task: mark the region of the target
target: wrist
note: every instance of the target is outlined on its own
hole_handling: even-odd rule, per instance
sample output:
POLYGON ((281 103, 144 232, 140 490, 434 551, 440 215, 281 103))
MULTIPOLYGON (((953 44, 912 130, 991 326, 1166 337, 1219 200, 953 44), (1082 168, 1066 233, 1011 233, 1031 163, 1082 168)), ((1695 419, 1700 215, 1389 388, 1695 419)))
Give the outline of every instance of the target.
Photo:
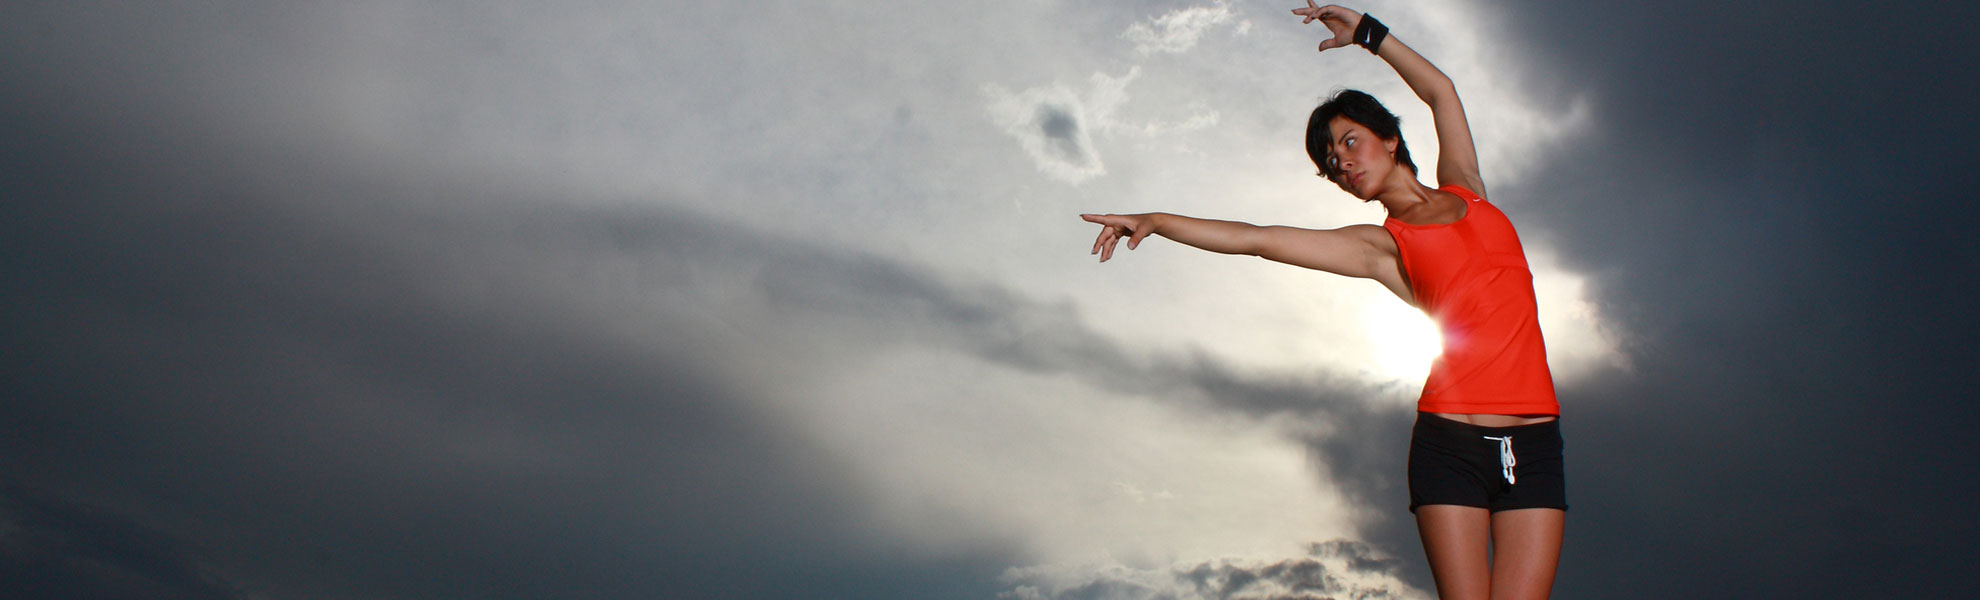
POLYGON ((1353 43, 1366 49, 1372 54, 1379 54, 1379 47, 1388 35, 1388 28, 1369 14, 1363 13, 1352 36, 1353 43))

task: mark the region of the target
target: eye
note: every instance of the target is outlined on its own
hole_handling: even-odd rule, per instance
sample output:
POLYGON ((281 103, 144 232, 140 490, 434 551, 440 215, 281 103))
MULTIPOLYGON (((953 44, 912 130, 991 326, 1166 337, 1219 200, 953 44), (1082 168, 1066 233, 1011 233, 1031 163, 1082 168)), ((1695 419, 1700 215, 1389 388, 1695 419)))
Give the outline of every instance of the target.
POLYGON ((1353 138, 1349 138, 1344 141, 1344 146, 1348 148, 1353 148, 1358 140, 1359 139, 1353 138))

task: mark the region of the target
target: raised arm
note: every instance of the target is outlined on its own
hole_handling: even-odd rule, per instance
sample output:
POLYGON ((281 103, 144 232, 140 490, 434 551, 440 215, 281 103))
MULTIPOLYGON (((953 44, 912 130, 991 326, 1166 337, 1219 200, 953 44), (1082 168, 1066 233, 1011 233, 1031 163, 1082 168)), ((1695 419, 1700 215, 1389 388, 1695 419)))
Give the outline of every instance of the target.
MULTIPOLYGON (((1377 45, 1377 56, 1385 60, 1402 78, 1415 94, 1431 108, 1440 151, 1437 161, 1436 176, 1439 185, 1462 185, 1482 196, 1487 195, 1480 175, 1476 151, 1462 103, 1451 80, 1440 70, 1392 34, 1377 45)), ((1354 35, 1364 15, 1336 5, 1320 7, 1308 0, 1309 7, 1292 10, 1308 23, 1319 19, 1334 36, 1318 44, 1321 51, 1355 45, 1354 35)))
POLYGON ((1375 225, 1355 225, 1333 230, 1316 230, 1279 226, 1258 226, 1241 222, 1201 219, 1164 213, 1126 215, 1082 215, 1083 220, 1104 226, 1091 251, 1100 255, 1103 262, 1111 258, 1116 244, 1125 236, 1132 251, 1144 237, 1154 234, 1197 248, 1225 254, 1260 256, 1269 260, 1352 277, 1374 279, 1407 301, 1411 300, 1401 269, 1397 247, 1388 232, 1375 225))

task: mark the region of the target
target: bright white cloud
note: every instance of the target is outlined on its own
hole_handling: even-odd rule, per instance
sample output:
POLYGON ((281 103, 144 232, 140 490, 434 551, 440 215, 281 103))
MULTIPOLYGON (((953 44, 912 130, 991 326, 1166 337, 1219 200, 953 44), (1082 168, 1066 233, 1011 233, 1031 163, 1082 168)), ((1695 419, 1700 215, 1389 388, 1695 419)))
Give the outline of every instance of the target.
POLYGON ((1547 347, 1550 367, 1557 381, 1575 380, 1609 369, 1630 369, 1630 360, 1620 350, 1614 331, 1609 329, 1599 307, 1589 300, 1586 277, 1562 267, 1549 249, 1528 247, 1529 265, 1534 274, 1534 287, 1547 347))
MULTIPOLYGON (((1412 45, 1453 78, 1464 100, 1480 159, 1490 185, 1501 186, 1523 180, 1531 171, 1552 159, 1550 152, 1591 131, 1596 116, 1589 98, 1573 91, 1559 97, 1542 97, 1531 85, 1536 79, 1529 66, 1518 60, 1517 45, 1508 43, 1498 29, 1502 14, 1467 0, 1430 0, 1417 10, 1386 12, 1381 17, 1412 45)), ((1418 156, 1435 156, 1435 138, 1427 108, 1413 102, 1403 106, 1408 132, 1418 156)))
MULTIPOLYGON (((1173 120, 1153 120, 1131 124, 1116 121, 1115 111, 1128 100, 1124 89, 1140 75, 1142 66, 1136 65, 1119 77, 1100 72, 1092 73, 1083 94, 1062 82, 1012 92, 997 83, 986 84, 983 89, 989 100, 987 108, 993 122, 1019 143, 1043 173, 1075 185, 1108 172, 1094 144, 1095 134, 1118 130, 1143 137, 1183 134, 1217 124, 1220 114, 1199 103, 1188 108, 1187 115, 1173 120)), ((1181 9, 1131 25, 1120 37, 1134 43, 1138 54, 1181 53, 1194 48, 1207 29, 1233 21, 1234 15, 1227 1, 1181 9)), ((1245 21, 1237 27, 1241 34, 1250 31, 1250 21, 1245 21)))
POLYGON ((1055 564, 1012 569, 1003 578, 1012 587, 998 597, 1004 600, 1108 599, 1112 600, 1259 600, 1283 598, 1341 598, 1403 600, 1425 598, 1429 595, 1394 577, 1394 561, 1359 543, 1344 540, 1309 545, 1306 555, 1281 558, 1222 559, 1141 569, 1115 563, 1093 564, 1055 564))
MULTIPOLYGON (((1212 27, 1230 22, 1236 17, 1227 2, 1221 0, 1213 4, 1179 9, 1131 26, 1120 36, 1135 45, 1136 51, 1142 55, 1185 52, 1196 46, 1206 31, 1212 27)), ((1240 27, 1240 32, 1249 32, 1250 23, 1246 20, 1240 27)))
POLYGON ((820 444, 852 459, 858 473, 879 500, 873 507, 874 527, 924 553, 957 552, 985 539, 1012 538, 1027 556, 1042 562, 1126 560, 1163 562, 1290 551, 1311 540, 1352 535, 1346 500, 1314 478, 1315 469, 1282 423, 1210 414, 1175 401, 1097 389, 1088 381, 1025 373, 948 350, 915 346, 846 364, 834 374, 788 382, 797 428, 815 433, 820 444))

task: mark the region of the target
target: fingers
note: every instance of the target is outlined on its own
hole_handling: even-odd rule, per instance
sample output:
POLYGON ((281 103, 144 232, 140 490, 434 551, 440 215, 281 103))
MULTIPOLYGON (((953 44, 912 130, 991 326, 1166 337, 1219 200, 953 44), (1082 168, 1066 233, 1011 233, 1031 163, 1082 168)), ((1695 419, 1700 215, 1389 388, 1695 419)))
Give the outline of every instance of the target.
POLYGON ((1101 262, 1105 262, 1111 255, 1114 247, 1118 242, 1124 229, 1120 226, 1107 223, 1113 215, 1081 215, 1083 220, 1104 225, 1090 251, 1089 255, 1096 254, 1101 255, 1101 262))
POLYGON ((1099 254, 1101 263, 1109 260, 1120 241, 1124 236, 1128 238, 1128 246, 1131 251, 1137 246, 1141 238, 1146 236, 1148 228, 1139 226, 1134 215, 1115 215, 1081 214, 1083 220, 1103 226, 1089 254, 1099 254))
POLYGON ((1081 214, 1081 218, 1087 222, 1104 225, 1089 254, 1102 254, 1118 237, 1117 226, 1111 223, 1110 215, 1081 214))
POLYGON ((1292 9, 1292 13, 1305 17, 1301 24, 1309 24, 1320 17, 1320 13, 1321 9, 1311 0, 1307 0, 1309 7, 1292 9))
POLYGON ((1359 22, 1360 15, 1349 9, 1336 5, 1319 6, 1312 0, 1307 0, 1308 7, 1291 9, 1293 13, 1303 17, 1302 25, 1320 21, 1334 35, 1334 39, 1322 42, 1316 50, 1323 52, 1330 49, 1350 45, 1346 38, 1359 22))

